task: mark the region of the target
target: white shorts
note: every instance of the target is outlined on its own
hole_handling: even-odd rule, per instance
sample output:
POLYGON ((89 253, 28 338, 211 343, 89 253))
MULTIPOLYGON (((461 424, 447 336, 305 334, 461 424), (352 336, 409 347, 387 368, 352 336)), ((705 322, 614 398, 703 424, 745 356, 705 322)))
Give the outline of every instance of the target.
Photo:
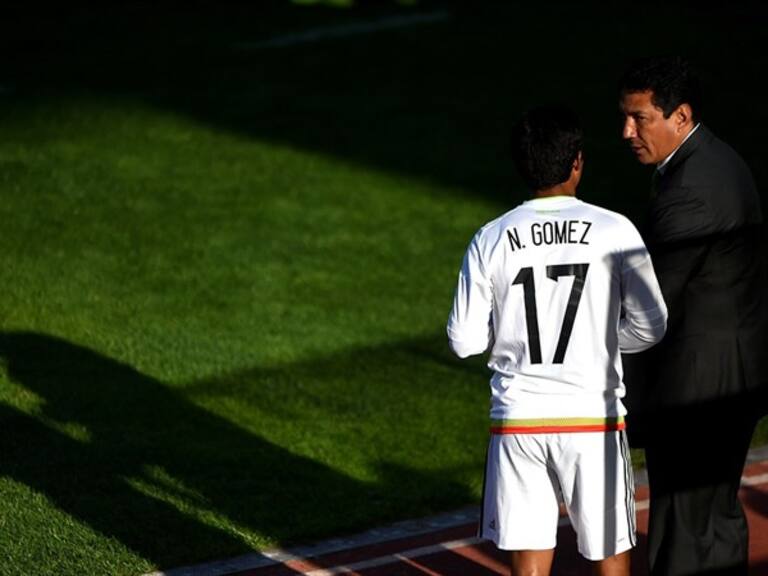
POLYGON ((494 541, 498 548, 505 550, 542 550, 555 548, 559 514, 558 494, 561 494, 572 525, 576 532, 579 553, 590 560, 600 560, 628 550, 636 545, 634 483, 626 435, 623 430, 604 432, 570 432, 535 434, 492 434, 489 444, 479 536, 494 541))

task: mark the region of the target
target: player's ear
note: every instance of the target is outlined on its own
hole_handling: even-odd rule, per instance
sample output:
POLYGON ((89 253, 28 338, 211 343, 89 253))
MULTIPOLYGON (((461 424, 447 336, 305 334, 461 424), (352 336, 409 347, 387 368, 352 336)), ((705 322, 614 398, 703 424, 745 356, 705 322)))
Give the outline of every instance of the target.
POLYGON ((582 153, 580 150, 577 155, 572 164, 571 174, 570 175, 569 182, 574 188, 577 187, 581 179, 583 167, 584 162, 582 153))
POLYGON ((575 158, 572 166, 572 170, 577 172, 581 172, 583 168, 584 161, 582 152, 580 151, 579 151, 576 158, 575 158))

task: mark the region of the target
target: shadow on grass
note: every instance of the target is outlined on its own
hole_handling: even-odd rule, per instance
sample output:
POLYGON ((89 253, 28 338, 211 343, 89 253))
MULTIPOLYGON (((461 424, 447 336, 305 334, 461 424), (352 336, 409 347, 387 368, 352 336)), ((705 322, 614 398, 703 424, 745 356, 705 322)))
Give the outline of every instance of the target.
MULTIPOLYGON (((249 546, 234 533, 215 526, 189 510, 202 510, 223 517, 240 529, 249 530, 278 541, 295 541, 351 531, 382 521, 425 513, 473 499, 466 487, 444 470, 419 471, 375 455, 377 447, 370 447, 378 478, 363 482, 274 444, 199 407, 154 379, 91 350, 48 335, 29 333, 3 333, 0 337, 0 353, 9 377, 41 398, 40 413, 32 416, 1 404, 0 473, 46 495, 54 505, 103 534, 115 538, 146 559, 166 567, 246 552, 249 546), (88 430, 87 439, 76 439, 56 428, 77 423, 88 430), (185 503, 178 507, 167 502, 174 500, 185 503)), ((363 354, 366 371, 377 372, 391 362, 393 347, 363 354)), ((336 374, 358 379, 361 367, 351 363, 352 355, 328 361, 336 374)), ((287 408, 268 394, 258 397, 266 413, 287 408)), ((281 374, 274 372, 249 381, 254 389, 281 374)), ((311 436, 314 422, 297 420, 295 424, 311 436)), ((287 391, 285 401, 300 402, 300 390, 287 391)), ((301 368, 283 377, 291 380, 305 371, 301 368)), ((315 413, 331 416, 331 407, 315 413)))
POLYGON ((753 126, 761 121, 754 116, 749 123, 732 123, 731 110, 762 82, 759 56, 767 10, 759 3, 735 3, 727 9, 706 10, 690 2, 689 24, 670 35, 664 27, 646 24, 658 17, 659 6, 606 7, 600 2, 478 3, 443 0, 424 0, 410 7, 389 3, 358 2, 353 10, 299 7, 283 0, 256 3, 123 3, 100 6, 74 2, 59 9, 13 8, 0 20, 0 56, 4 77, 0 77, 0 104, 14 114, 28 105, 53 104, 61 99, 113 97, 165 109, 238 134, 335 156, 371 168, 419 177, 509 204, 510 179, 514 179, 506 154, 508 124, 526 108, 562 97, 582 114, 587 131, 588 170, 596 172, 582 184, 585 197, 638 216, 647 194, 648 174, 639 168, 621 143, 614 85, 628 59, 652 52, 681 52, 699 58, 713 105, 707 118, 718 134, 745 154, 760 183, 768 179, 763 163, 764 146, 753 126), (437 24, 271 49, 254 48, 259 42, 277 36, 317 29, 333 29, 386 17, 444 12, 451 17, 437 24))

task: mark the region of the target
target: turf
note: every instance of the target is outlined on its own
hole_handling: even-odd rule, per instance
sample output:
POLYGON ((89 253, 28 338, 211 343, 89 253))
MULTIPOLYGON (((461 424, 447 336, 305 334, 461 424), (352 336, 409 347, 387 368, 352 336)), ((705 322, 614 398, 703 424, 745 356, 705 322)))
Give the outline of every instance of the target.
MULTIPOLYGON (((0 574, 133 574, 326 537, 476 502, 480 494, 487 424, 487 374, 481 359, 460 363, 448 353, 443 330, 462 253, 476 227, 525 198, 504 157, 506 126, 521 110, 545 100, 566 99, 579 109, 588 127, 588 166, 581 197, 641 217, 648 175, 628 157, 617 137, 613 83, 626 58, 644 52, 644 46, 626 47, 620 39, 632 34, 670 50, 688 49, 707 64, 709 90, 717 95, 710 124, 751 160, 760 183, 767 177, 752 128, 727 121, 757 75, 762 12, 738 6, 727 14, 697 11, 697 30, 672 40, 642 24, 654 7, 637 8, 635 20, 592 6, 554 5, 561 16, 553 23, 535 6, 472 8, 452 3, 361 4, 345 9, 272 2, 260 11, 237 5, 179 7, 129 3, 104 11, 74 7, 63 13, 21 11, 2 21, 6 78, 0 80, 0 203, 3 300, 0 306, 0 574), (279 34, 436 8, 455 15, 443 23, 279 49, 253 49, 253 42, 279 34), (739 29, 740 44, 700 44, 701 33, 739 29)), ((753 122, 765 122, 765 111, 758 109, 753 122)), ((755 441, 768 439, 764 426, 755 441)))

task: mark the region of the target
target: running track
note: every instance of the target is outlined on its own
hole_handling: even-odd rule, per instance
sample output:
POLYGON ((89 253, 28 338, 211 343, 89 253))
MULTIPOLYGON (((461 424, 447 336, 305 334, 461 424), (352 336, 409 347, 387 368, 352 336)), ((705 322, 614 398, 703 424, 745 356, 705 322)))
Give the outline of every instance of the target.
MULTIPOLYGON (((226 561, 153 573, 145 576, 329 576, 340 574, 363 576, 481 576, 505 575, 509 573, 505 556, 497 551, 493 545, 475 538, 477 509, 466 510, 421 521, 407 522, 345 539, 329 540, 313 546, 288 550, 267 551, 226 561)), ((751 452, 743 477, 740 497, 747 511, 750 533, 750 576, 768 576, 768 447, 751 452)), ((591 574, 590 564, 579 556, 576 550, 575 536, 566 518, 562 518, 558 536, 558 543, 552 575, 577 576, 591 574)), ((644 563, 648 518, 648 492, 642 472, 637 479, 636 495, 639 544, 633 554, 632 575, 647 576, 647 568, 644 563)))

